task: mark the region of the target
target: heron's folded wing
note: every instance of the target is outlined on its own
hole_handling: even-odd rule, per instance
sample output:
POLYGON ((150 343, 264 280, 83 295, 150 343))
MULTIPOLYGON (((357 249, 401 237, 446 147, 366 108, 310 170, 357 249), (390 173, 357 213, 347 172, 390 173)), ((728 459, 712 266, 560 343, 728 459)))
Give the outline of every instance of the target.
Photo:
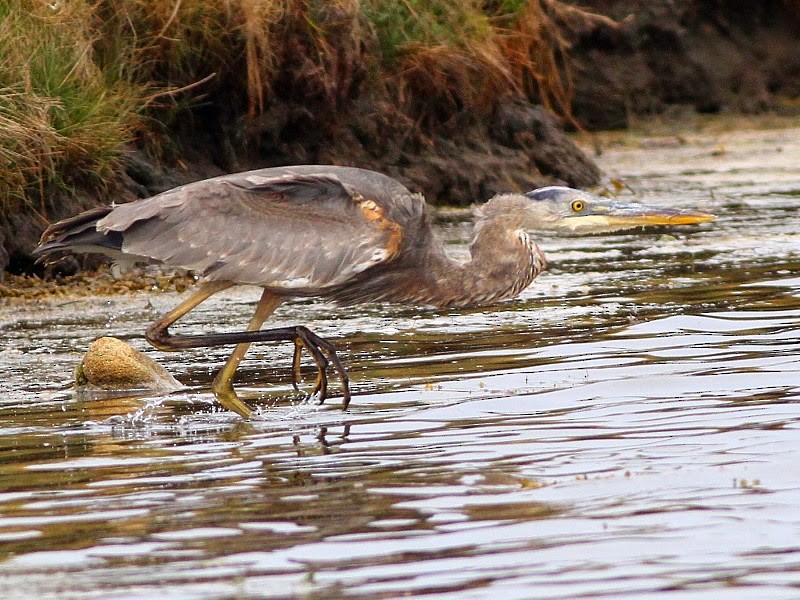
POLYGON ((252 172, 198 182, 169 191, 149 199, 119 206, 98 223, 98 231, 122 233, 124 252, 149 257, 167 264, 200 271, 210 278, 281 288, 311 291, 341 284, 368 268, 391 259, 399 250, 402 238, 402 226, 386 217, 382 203, 366 197, 331 174, 288 174, 265 176, 252 172))

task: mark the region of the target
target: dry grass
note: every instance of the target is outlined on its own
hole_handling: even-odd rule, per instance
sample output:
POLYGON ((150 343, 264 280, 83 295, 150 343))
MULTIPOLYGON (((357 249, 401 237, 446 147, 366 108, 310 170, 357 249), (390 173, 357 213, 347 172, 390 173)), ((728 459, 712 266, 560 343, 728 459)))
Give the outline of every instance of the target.
POLYGON ((212 75, 222 78, 234 71, 239 81, 244 81, 251 97, 251 111, 255 112, 263 108, 265 90, 269 85, 274 69, 274 28, 282 19, 290 0, 233 0, 229 2, 210 2, 203 0, 107 0, 98 5, 98 30, 101 35, 96 44, 108 56, 124 55, 127 75, 164 91, 183 88, 212 75))
POLYGON ((26 201, 26 192, 31 185, 39 184, 39 190, 54 168, 52 159, 58 140, 58 136, 48 122, 47 114, 49 107, 48 102, 44 99, 33 97, 18 90, 8 88, 0 90, 0 191, 0 212, 8 211, 26 201))
POLYGON ((568 45, 561 35, 557 19, 572 8, 563 6, 556 2, 544 1, 525 2, 516 13, 512 13, 514 19, 510 25, 502 29, 500 45, 514 80, 528 96, 536 99, 551 112, 571 120, 571 104, 572 96, 569 66, 567 55, 568 45))
POLYGON ((201 0, 108 0, 102 4, 103 30, 108 39, 130 39, 129 60, 138 81, 165 90, 184 87, 214 74, 215 80, 196 91, 211 94, 224 89, 234 105, 241 100, 248 115, 257 116, 275 100, 299 100, 327 105, 332 115, 357 93, 378 93, 381 87, 399 110, 417 113, 480 110, 493 104, 501 94, 529 92, 557 111, 568 107, 567 89, 563 84, 563 43, 553 32, 553 20, 549 14, 557 3, 550 0, 488 2, 439 0, 236 0, 220 3, 201 0))
POLYGON ((77 185, 100 185, 111 173, 121 152, 122 145, 132 137, 137 99, 132 88, 120 80, 113 80, 98 68, 93 59, 92 37, 88 26, 92 15, 89 5, 74 3, 56 12, 47 3, 34 0, 0 0, 0 218, 21 204, 42 213, 46 211, 46 195, 49 190, 77 185))
POLYGON ((47 200, 55 188, 104 184, 118 166, 124 147, 142 127, 144 113, 153 125, 177 122, 177 118, 209 105, 231 121, 258 117, 280 102, 304 106, 312 127, 332 131, 358 95, 374 95, 382 105, 424 128, 437 127, 461 111, 480 119, 505 95, 526 95, 565 115, 569 109, 569 87, 565 77, 564 44, 555 32, 553 14, 561 4, 552 0, 265 0, 0 0, 0 217, 22 205, 47 219, 47 200))
POLYGON ((445 116, 464 110, 481 113, 491 109, 501 97, 512 95, 525 96, 539 101, 555 112, 566 116, 569 110, 569 91, 566 64, 563 59, 565 44, 559 36, 550 13, 558 9, 559 3, 543 0, 480 2, 472 0, 456 3, 445 0, 406 0, 399 2, 384 0, 365 0, 362 4, 369 21, 373 25, 382 55, 384 69, 391 76, 399 105, 421 117, 437 112, 445 116))

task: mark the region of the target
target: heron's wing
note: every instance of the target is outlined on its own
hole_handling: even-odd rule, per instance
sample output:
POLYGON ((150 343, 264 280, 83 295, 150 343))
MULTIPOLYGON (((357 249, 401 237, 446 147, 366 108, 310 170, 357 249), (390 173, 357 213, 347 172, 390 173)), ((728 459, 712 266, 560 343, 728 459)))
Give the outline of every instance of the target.
POLYGON ((400 249, 403 233, 402 225, 386 217, 386 201, 367 198, 333 174, 296 174, 260 175, 257 171, 197 182, 144 200, 118 206, 96 226, 100 232, 121 232, 123 252, 202 272, 210 278, 308 292, 344 283, 369 267, 392 259, 400 249))

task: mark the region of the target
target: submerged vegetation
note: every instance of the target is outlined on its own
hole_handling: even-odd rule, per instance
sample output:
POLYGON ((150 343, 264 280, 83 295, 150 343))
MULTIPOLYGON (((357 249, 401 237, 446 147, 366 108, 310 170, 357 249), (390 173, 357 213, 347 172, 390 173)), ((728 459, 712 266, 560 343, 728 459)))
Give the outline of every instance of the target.
POLYGON ((172 144, 164 132, 199 126, 222 131, 232 122, 253 139, 232 141, 262 145, 277 141, 276 127, 315 130, 322 136, 336 129, 356 98, 370 97, 370 107, 425 129, 441 126, 462 108, 477 114, 489 110, 502 94, 525 93, 566 114, 569 97, 558 67, 562 49, 548 12, 557 3, 547 0, 501 0, 492 2, 436 0, 237 0, 222 3, 203 0, 0 0, 0 220, 21 209, 38 213, 44 225, 58 191, 112 185, 127 145, 139 139, 163 154, 172 144), (288 116, 275 108, 294 103, 296 107, 288 116))

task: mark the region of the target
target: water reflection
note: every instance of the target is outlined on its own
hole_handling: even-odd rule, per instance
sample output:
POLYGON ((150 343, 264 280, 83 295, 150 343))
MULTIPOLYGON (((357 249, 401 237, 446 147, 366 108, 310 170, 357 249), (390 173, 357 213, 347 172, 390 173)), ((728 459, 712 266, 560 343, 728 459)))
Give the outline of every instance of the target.
MULTIPOLYGON (((157 355, 188 388, 165 398, 89 398, 68 389, 72 370, 91 339, 114 334, 147 351, 140 331, 177 299, 172 294, 1 306, 5 377, 0 383, 0 541, 0 592, 4 598, 277 597, 333 595, 507 598, 639 597, 665 591, 732 597, 793 598, 800 583, 800 557, 796 540, 800 516, 795 454, 800 438, 800 241, 796 211, 800 174, 787 158, 799 152, 797 131, 732 134, 724 156, 706 152, 720 141, 706 138, 688 146, 610 149, 604 160, 650 201, 663 201, 681 189, 677 204, 710 209, 722 218, 700 229, 542 240, 552 268, 517 301, 478 310, 454 312, 373 306, 342 310, 320 301, 296 302, 275 316, 279 325, 302 320, 337 344, 353 378, 355 396, 349 412, 302 402, 291 394, 287 349, 260 345, 241 368, 241 394, 260 406, 260 419, 247 423, 217 408, 207 390, 226 349, 157 355)), ((244 289, 200 306, 193 327, 237 327, 248 318, 259 293, 244 289)), ((444 226, 453 252, 463 252, 467 229, 457 221, 444 226)))

